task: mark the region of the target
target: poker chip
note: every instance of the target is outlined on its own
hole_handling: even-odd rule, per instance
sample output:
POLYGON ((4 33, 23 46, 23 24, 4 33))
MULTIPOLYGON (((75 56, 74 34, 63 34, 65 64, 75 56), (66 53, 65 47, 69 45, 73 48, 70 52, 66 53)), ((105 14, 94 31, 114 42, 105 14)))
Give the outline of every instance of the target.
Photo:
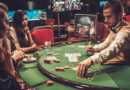
POLYGON ((60 63, 60 60, 58 60, 54 59, 53 62, 60 63))
POLYGON ((51 62, 51 60, 45 59, 44 58, 44 63, 50 64, 51 62))
POLYGON ((69 69, 69 66, 64 66, 64 69, 69 69))
POLYGON ((60 67, 57 67, 56 66, 55 71, 59 71, 60 69, 60 67))
POLYGON ((55 71, 64 71, 64 68, 62 67, 57 67, 56 66, 55 71))
POLYGON ((36 55, 39 55, 39 52, 36 52, 36 55))
POLYGON ((64 67, 60 67, 60 71, 64 71, 64 67))
POLYGON ((51 80, 49 80, 45 83, 48 85, 53 85, 54 82, 51 80))

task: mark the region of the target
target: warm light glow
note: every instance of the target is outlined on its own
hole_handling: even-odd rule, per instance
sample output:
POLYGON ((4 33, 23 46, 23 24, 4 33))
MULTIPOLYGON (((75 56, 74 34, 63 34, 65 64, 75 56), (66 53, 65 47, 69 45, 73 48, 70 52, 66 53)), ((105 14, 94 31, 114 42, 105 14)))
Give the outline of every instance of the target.
POLYGON ((29 10, 35 9, 34 8, 34 1, 28 1, 27 4, 29 10))

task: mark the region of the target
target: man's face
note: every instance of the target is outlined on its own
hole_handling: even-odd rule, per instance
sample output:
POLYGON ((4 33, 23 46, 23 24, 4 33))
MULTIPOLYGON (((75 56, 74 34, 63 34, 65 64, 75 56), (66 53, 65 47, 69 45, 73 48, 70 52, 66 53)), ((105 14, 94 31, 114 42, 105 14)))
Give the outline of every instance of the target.
POLYGON ((85 32, 89 32, 89 26, 86 25, 83 27, 85 32))
POLYGON ((118 14, 117 16, 113 13, 111 8, 107 8, 109 9, 105 9, 103 12, 104 19, 105 23, 109 26, 107 27, 111 27, 110 28, 115 26, 118 22, 118 14))

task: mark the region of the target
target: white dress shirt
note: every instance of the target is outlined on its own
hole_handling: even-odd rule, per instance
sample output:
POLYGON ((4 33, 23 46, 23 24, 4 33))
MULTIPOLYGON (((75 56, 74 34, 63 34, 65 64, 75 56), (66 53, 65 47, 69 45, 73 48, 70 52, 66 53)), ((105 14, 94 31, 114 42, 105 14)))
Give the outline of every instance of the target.
MULTIPOLYGON (((119 31, 117 34, 117 36, 116 36, 114 41, 109 45, 109 44, 110 35, 108 36, 106 40, 102 43, 98 45, 94 46, 94 50, 95 48, 98 52, 99 51, 101 52, 94 54, 96 55, 91 56, 90 58, 93 60, 94 64, 99 63, 101 63, 111 59, 117 56, 119 55, 117 54, 121 53, 119 52, 125 48, 129 48, 130 50, 130 30, 121 30, 123 31, 119 31)), ((115 30, 118 31, 120 27, 119 27, 115 30)))

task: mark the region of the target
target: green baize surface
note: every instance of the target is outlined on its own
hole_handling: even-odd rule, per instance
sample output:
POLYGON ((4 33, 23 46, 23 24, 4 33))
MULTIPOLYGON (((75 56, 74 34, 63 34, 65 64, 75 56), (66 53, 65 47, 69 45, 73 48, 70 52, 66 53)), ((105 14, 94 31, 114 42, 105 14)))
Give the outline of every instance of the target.
MULTIPOLYGON (((91 75, 95 77, 91 80, 87 78, 89 77, 83 78, 81 78, 77 77, 77 71, 73 70, 72 68, 77 67, 78 65, 78 63, 68 61, 68 57, 65 57, 65 53, 80 53, 81 55, 78 59, 79 62, 89 57, 85 55, 84 48, 78 48, 79 45, 88 45, 88 43, 84 42, 78 42, 80 43, 75 43, 67 45, 60 45, 53 47, 52 47, 50 51, 43 50, 39 51, 39 55, 43 55, 42 56, 40 59, 40 63, 42 67, 52 74, 56 75, 57 76, 61 77, 68 80, 74 81, 80 83, 97 86, 107 87, 118 88, 130 89, 129 77, 130 75, 130 67, 126 65, 104 65, 96 64, 90 67, 90 71, 88 71, 89 74, 93 74, 91 75), (52 55, 47 55, 48 52, 58 53, 60 55, 55 56, 58 60, 62 60, 60 61, 62 62, 58 63, 51 62, 51 64, 47 64, 43 62, 44 58, 49 57, 52 55), (70 68, 70 69, 67 69, 63 72, 59 72, 55 71, 55 67, 63 67, 65 66, 69 66, 70 68)), ((20 72, 21 77, 30 85, 34 85, 38 84, 47 80, 49 80, 49 78, 48 78, 42 74, 41 74, 37 68, 31 68, 27 69, 21 69, 20 72)), ((58 85, 59 89, 60 87, 64 87, 65 90, 75 90, 76 88, 69 87, 65 85, 63 85, 59 83, 55 82, 55 83, 57 83, 50 87, 50 85, 48 89, 48 90, 55 89, 58 85)), ((23 67, 22 68, 32 67, 36 67, 36 62, 32 62, 34 63, 23 63, 23 67)), ((44 89, 48 87, 47 85, 42 85, 35 88, 38 90, 42 90, 42 88, 44 89)), ((90 53, 89 53, 90 55, 92 54, 90 53)))

